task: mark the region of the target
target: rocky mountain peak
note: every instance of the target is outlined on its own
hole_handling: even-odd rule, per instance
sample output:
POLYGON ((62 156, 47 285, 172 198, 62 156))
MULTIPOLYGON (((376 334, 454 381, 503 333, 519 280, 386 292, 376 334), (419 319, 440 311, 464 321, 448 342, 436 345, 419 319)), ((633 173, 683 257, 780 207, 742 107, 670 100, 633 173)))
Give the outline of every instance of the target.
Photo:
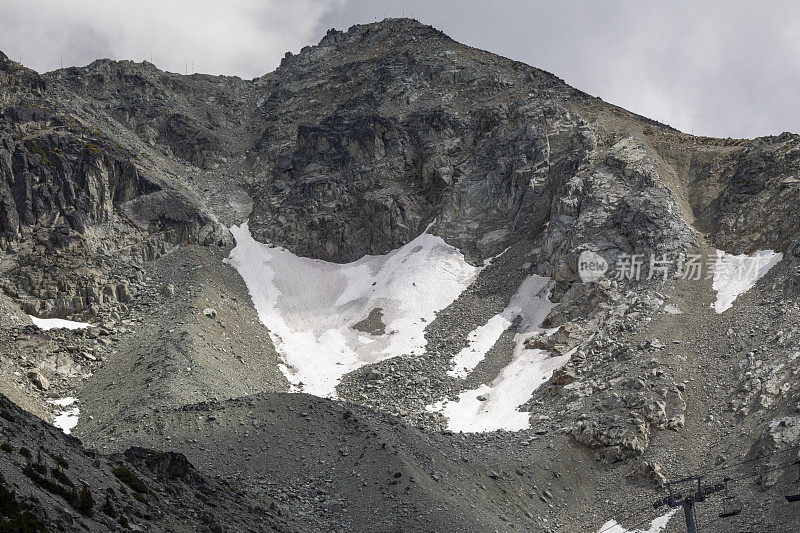
POLYGON ((81 522, 92 497, 120 511, 140 531, 255 529, 264 515, 277 530, 324 531, 597 531, 621 509, 638 509, 670 477, 711 468, 759 480, 736 488, 755 502, 729 530, 754 531, 793 519, 776 496, 796 479, 769 469, 773 455, 797 453, 800 357, 800 136, 788 134, 751 140, 694 137, 589 96, 542 70, 455 42, 438 30, 410 19, 391 19, 330 32, 258 79, 163 72, 151 64, 106 59, 41 75, 0 57, 0 455, 0 492, 42 515, 52 529, 105 531, 116 527, 109 514, 81 522), (18 410, 14 402, 78 436, 99 451, 92 452, 18 410))

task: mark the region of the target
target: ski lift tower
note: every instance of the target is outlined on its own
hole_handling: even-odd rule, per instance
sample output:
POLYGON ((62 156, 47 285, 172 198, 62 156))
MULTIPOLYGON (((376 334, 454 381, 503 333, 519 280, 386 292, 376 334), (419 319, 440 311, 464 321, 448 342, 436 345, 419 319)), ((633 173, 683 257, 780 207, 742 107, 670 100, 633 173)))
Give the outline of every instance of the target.
POLYGON ((695 513, 695 504, 705 501, 708 496, 715 493, 724 491, 728 483, 722 482, 711 485, 702 486, 702 482, 703 476, 693 476, 665 484, 669 495, 653 503, 654 510, 666 504, 671 508, 683 507, 687 533, 697 533, 697 523, 695 513), (690 486, 684 492, 678 489, 688 485, 690 486))

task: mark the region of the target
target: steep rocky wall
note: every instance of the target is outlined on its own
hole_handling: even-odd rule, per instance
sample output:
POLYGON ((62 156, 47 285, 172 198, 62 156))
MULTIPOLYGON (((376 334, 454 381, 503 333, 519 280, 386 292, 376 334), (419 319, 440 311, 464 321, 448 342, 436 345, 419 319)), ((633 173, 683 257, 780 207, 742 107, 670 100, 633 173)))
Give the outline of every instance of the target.
POLYGON ((738 157, 732 158, 722 168, 720 174, 726 185, 716 204, 719 222, 715 235, 715 243, 719 248, 740 253, 751 253, 759 249, 773 249, 784 250, 795 245, 800 237, 800 135, 785 133, 776 137, 757 139, 748 144, 738 157))
POLYGON ((140 154, 111 139, 114 134, 92 126, 92 117, 77 113, 78 104, 63 101, 62 97, 49 89, 40 75, 0 57, 0 71, 3 83, 0 89, 0 135, 0 252, 9 253, 12 260, 0 280, 0 287, 17 301, 26 312, 39 316, 84 319, 103 318, 118 319, 132 299, 141 280, 141 273, 137 268, 143 261, 152 260, 177 243, 224 244, 230 238, 214 217, 205 212, 200 201, 156 172, 142 170, 137 160, 140 154))
POLYGON ((0 131, 0 250, 37 226, 52 228, 50 242, 55 247, 65 246, 71 239, 83 233, 88 225, 110 222, 115 206, 160 189, 157 185, 141 177, 128 154, 106 145, 102 146, 74 135, 56 126, 39 133, 15 139, 7 126, 0 131))

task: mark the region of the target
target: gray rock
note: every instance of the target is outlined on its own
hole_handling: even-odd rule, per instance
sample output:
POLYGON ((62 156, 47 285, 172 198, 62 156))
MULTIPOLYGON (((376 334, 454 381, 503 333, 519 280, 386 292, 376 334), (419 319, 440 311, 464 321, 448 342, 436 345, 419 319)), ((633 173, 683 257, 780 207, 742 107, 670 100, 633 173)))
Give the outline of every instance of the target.
POLYGON ((29 378, 34 385, 41 390, 44 391, 48 390, 50 387, 50 383, 48 379, 44 377, 41 373, 37 372, 29 372, 29 378))
POLYGON ((166 297, 174 296, 175 292, 175 288, 174 284, 170 283, 166 284, 162 288, 161 294, 166 297))

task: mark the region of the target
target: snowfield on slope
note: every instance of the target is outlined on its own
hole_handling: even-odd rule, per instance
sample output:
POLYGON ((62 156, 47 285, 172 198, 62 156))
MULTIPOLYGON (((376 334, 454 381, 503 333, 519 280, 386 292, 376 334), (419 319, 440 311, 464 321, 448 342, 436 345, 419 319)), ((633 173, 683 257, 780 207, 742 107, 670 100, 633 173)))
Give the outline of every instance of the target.
POLYGON ((42 330, 59 329, 58 328, 75 330, 80 329, 85 329, 92 326, 92 324, 61 319, 54 318, 46 319, 40 318, 30 315, 28 315, 35 326, 42 330))
POLYGON ((335 397, 335 389, 343 376, 359 367, 399 355, 418 355, 425 352, 424 328, 434 319, 437 312, 451 304, 476 277, 480 269, 467 263, 459 250, 449 245, 442 239, 426 232, 400 248, 382 256, 367 256, 346 265, 296 256, 287 250, 254 241, 246 223, 230 229, 237 243, 226 262, 235 268, 246 283, 260 320, 265 326, 284 363, 281 369, 296 391, 327 397, 335 397), (377 309, 385 332, 360 330, 353 327, 369 317, 377 309))
POLYGON ((772 250, 760 250, 750 256, 744 255, 733 255, 717 249, 717 256, 714 267, 712 288, 717 291, 717 298, 713 305, 716 313, 720 314, 731 308, 737 297, 751 289, 761 278, 765 276, 772 267, 782 260, 783 254, 777 253, 772 250))
POLYGON ((484 384, 477 388, 461 392, 457 401, 443 400, 427 407, 429 411, 440 413, 448 419, 448 429, 459 432, 484 432, 500 430, 519 431, 530 427, 530 413, 517 409, 530 398, 534 390, 551 377, 554 371, 562 367, 570 359, 571 353, 552 358, 549 352, 539 349, 527 349, 524 341, 543 331, 540 326, 555 304, 549 302, 550 280, 533 274, 522 283, 506 309, 470 334, 468 346, 455 357, 456 366, 450 375, 463 376, 474 368, 518 316, 522 319, 514 339, 515 346, 512 360, 490 384, 484 384))
POLYGON ((545 289, 549 282, 547 278, 536 276, 531 276, 525 280, 504 310, 490 319, 487 323, 477 328, 469 334, 467 345, 454 357, 454 368, 447 372, 449 376, 460 378, 466 377, 485 357, 488 351, 493 347, 504 331, 508 329, 517 317, 521 317, 523 328, 539 327, 554 305, 548 301, 545 289))

